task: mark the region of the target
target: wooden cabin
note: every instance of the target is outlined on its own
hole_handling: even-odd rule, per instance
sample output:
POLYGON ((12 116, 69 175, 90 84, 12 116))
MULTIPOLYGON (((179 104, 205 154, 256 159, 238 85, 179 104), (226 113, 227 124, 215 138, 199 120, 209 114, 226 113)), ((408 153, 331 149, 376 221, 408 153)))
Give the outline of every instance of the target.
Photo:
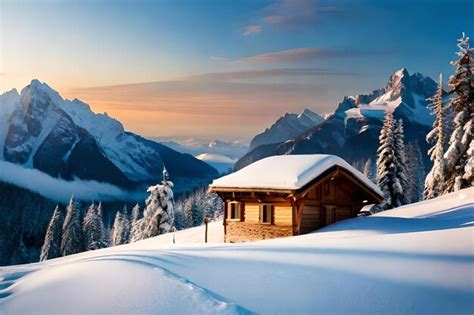
POLYGON ((225 242, 241 242, 297 235, 308 233, 335 222, 350 218, 356 217, 362 207, 368 204, 379 204, 383 199, 383 195, 376 185, 342 159, 331 155, 285 155, 266 158, 258 161, 236 172, 213 181, 209 189, 218 194, 224 201, 225 207, 224 224, 225 242))

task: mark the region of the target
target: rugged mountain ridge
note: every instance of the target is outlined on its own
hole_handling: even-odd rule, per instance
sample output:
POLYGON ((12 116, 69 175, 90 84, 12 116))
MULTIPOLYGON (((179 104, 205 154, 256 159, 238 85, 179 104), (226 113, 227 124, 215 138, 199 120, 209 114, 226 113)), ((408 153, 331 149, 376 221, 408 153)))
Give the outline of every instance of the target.
POLYGON ((302 113, 298 114, 292 113, 287 113, 276 121, 272 126, 253 138, 250 145, 250 150, 261 145, 269 144, 281 142, 294 137, 323 122, 324 118, 308 109, 305 109, 302 113))
POLYGON ((256 147, 240 159, 236 164, 235 169, 240 169, 262 158, 274 155, 324 153, 341 156, 349 162, 364 161, 370 158, 374 159, 378 145, 378 138, 384 115, 386 111, 391 111, 396 119, 403 119, 404 123, 406 142, 417 141, 424 155, 426 169, 430 167, 430 162, 426 155, 428 145, 425 140, 427 132, 431 129, 433 118, 430 113, 426 99, 432 96, 436 90, 436 84, 433 80, 418 73, 410 74, 406 69, 402 68, 389 77, 388 83, 384 87, 367 94, 345 97, 338 105, 334 113, 328 116, 324 122, 294 137, 275 144, 267 144, 256 147))
POLYGON ((125 131, 122 124, 106 114, 95 114, 88 105, 78 100, 65 100, 55 91, 46 84, 34 79, 20 94, 15 89, 0 96, 0 159, 40 170, 52 176, 67 179, 78 178, 110 183, 122 187, 131 189, 161 180, 163 165, 167 167, 176 182, 182 184, 177 190, 186 190, 193 187, 186 187, 184 183, 193 186, 207 181, 217 174, 216 170, 190 155, 177 152, 163 145, 143 138, 133 133, 125 131))

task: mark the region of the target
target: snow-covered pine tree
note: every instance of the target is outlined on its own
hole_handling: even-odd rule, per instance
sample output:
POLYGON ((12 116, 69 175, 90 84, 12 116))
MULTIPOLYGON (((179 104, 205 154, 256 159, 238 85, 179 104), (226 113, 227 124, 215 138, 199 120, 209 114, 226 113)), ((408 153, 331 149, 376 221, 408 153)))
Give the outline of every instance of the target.
POLYGON ((174 229, 174 197, 172 188, 174 184, 169 179, 169 175, 165 167, 163 170, 163 178, 162 183, 154 186, 150 186, 146 191, 150 194, 146 201, 146 206, 144 210, 144 217, 137 222, 137 225, 132 236, 132 240, 135 241, 152 237, 162 234, 170 232, 174 229))
POLYGON ((83 245, 85 250, 94 250, 107 247, 107 243, 105 239, 105 230, 103 224, 102 219, 97 206, 93 202, 89 207, 83 221, 83 245))
POLYGON ((138 203, 132 208, 131 219, 131 225, 133 226, 138 220, 140 216, 140 207, 138 203))
POLYGON ((100 238, 99 248, 104 248, 108 247, 109 243, 109 239, 108 236, 109 234, 106 229, 103 222, 103 211, 101 202, 100 201, 98 205, 96 208, 97 215, 98 221, 97 221, 100 238))
POLYGON ((414 141, 407 144, 407 163, 408 185, 407 189, 409 202, 412 203, 420 201, 423 197, 424 181, 425 177, 424 164, 422 154, 419 146, 417 141, 414 141))
POLYGON ((60 254, 62 256, 66 256, 72 254, 78 253, 83 251, 82 242, 82 233, 80 215, 80 209, 72 196, 66 211, 66 215, 63 226, 62 233, 61 249, 60 254))
POLYGON ((433 143, 433 146, 428 150, 428 154, 433 163, 432 169, 430 171, 427 175, 425 180, 424 199, 429 199, 434 198, 442 194, 444 190, 445 176, 446 170, 444 157, 446 141, 446 129, 445 110, 443 102, 442 73, 439 77, 438 85, 436 94, 430 99, 432 112, 435 116, 432 130, 427 134, 426 139, 429 143, 433 143))
POLYGON ((131 226, 129 217, 127 207, 125 204, 122 211, 122 220, 121 222, 122 226, 121 231, 122 229, 121 240, 121 244, 124 244, 129 243, 131 230, 131 226))
POLYGON ((187 217, 184 211, 184 201, 180 201, 176 203, 175 210, 175 227, 178 231, 179 230, 185 229, 189 227, 187 217))
POLYGON ((94 203, 92 203, 89 207, 83 220, 82 228, 83 242, 83 246, 85 250, 89 250, 96 249, 95 246, 95 240, 94 242, 96 232, 95 229, 95 225, 96 207, 94 203))
POLYGON ((474 49, 470 47, 469 38, 463 33, 462 38, 458 40, 459 51, 457 53, 459 59, 451 63, 456 67, 455 73, 450 78, 449 85, 453 88, 448 92, 454 95, 450 102, 450 106, 455 110, 456 114, 454 121, 455 126, 450 139, 448 148, 444 156, 446 167, 446 173, 444 187, 444 194, 455 191, 474 185, 474 166, 472 153, 474 126, 474 49))
POLYGON ((373 163, 371 158, 369 157, 365 163, 363 172, 366 177, 370 180, 375 183, 376 182, 374 166, 374 163, 373 163))
POLYGON ((55 258, 60 256, 61 242, 62 228, 64 221, 64 216, 62 212, 59 208, 59 206, 56 206, 47 229, 44 242, 41 250, 40 257, 40 261, 46 261, 44 260, 55 258))
POLYGON ((394 125, 393 114, 390 112, 386 112, 383 125, 379 137, 380 144, 377 153, 377 183, 379 187, 384 194, 384 200, 380 207, 383 209, 390 209, 396 206, 395 205, 393 197, 395 194, 394 186, 396 182, 396 173, 394 139, 393 132, 394 134, 394 125))
POLYGON ((117 211, 116 214, 113 226, 112 233, 111 242, 112 246, 116 246, 119 245, 124 244, 124 240, 123 237, 124 233, 123 229, 125 225, 123 223, 124 219, 125 219, 122 211, 117 211))
POLYGON ((403 120, 399 119, 395 124, 394 135, 395 170, 396 174, 396 180, 394 185, 393 206, 396 207, 407 204, 408 200, 406 191, 406 187, 408 187, 408 180, 406 162, 406 152, 404 140, 404 135, 403 120))
POLYGON ((134 235, 138 233, 140 227, 138 223, 140 219, 140 208, 138 202, 132 209, 131 219, 130 224, 130 229, 129 242, 133 242, 134 236, 134 235))

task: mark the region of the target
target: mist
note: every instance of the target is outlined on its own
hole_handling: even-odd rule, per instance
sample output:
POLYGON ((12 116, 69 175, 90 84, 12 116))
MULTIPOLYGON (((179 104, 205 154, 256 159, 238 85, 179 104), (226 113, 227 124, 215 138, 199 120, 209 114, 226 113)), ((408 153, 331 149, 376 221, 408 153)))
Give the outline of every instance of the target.
POLYGON ((87 180, 76 179, 72 181, 68 181, 61 179, 55 178, 47 174, 35 169, 27 169, 15 164, 4 161, 0 161, 0 180, 29 190, 37 193, 47 198, 66 204, 73 195, 77 200, 90 201, 110 201, 114 200, 133 201, 141 201, 145 196, 145 191, 141 192, 132 192, 124 190, 116 186, 110 184, 87 180))

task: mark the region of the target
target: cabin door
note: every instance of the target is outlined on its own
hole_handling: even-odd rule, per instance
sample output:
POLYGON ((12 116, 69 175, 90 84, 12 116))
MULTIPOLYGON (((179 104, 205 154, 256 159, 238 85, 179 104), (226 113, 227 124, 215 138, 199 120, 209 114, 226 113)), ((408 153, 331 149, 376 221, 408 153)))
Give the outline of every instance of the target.
POLYGON ((333 223, 337 220, 335 220, 336 212, 336 206, 334 205, 326 205, 324 206, 325 212, 325 225, 328 225, 333 223))

